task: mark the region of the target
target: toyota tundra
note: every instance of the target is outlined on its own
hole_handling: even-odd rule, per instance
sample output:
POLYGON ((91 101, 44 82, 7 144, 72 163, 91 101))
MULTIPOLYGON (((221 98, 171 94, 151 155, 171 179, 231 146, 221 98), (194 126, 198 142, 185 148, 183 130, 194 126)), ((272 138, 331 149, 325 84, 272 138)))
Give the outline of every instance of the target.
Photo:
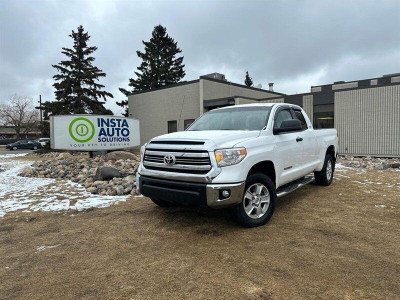
POLYGON ((283 103, 259 103, 233 106, 211 110, 200 117, 185 131, 172 133, 153 138, 141 148, 141 161, 136 177, 137 190, 161 207, 167 207, 179 205, 197 205, 215 208, 230 207, 236 220, 244 227, 254 227, 266 224, 273 214, 277 198, 285 195, 308 183, 314 182, 318 185, 329 186, 332 182, 338 146, 338 137, 335 129, 314 129, 312 123, 303 109, 295 105, 283 103))

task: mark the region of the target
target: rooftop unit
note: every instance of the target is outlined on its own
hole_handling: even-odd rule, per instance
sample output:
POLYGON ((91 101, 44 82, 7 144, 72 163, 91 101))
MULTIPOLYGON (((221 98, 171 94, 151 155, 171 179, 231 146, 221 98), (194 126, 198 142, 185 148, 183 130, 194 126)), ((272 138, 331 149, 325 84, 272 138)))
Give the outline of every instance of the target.
POLYGON ((201 77, 199 78, 204 77, 220 80, 227 81, 224 74, 219 73, 215 72, 216 73, 212 73, 201 76, 201 77))

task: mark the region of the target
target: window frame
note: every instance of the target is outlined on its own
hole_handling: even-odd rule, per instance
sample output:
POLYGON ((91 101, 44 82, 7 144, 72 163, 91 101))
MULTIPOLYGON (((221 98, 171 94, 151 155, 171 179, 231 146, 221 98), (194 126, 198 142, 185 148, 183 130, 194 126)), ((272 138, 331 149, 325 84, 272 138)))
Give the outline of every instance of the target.
MULTIPOLYGON (((277 109, 276 109, 273 120, 272 127, 272 129, 273 133, 275 128, 275 123, 277 115, 283 110, 289 110, 289 111, 291 115, 294 120, 298 120, 297 117, 294 111, 296 109, 288 105, 286 106, 282 106, 277 109)), ((274 133, 272 134, 276 135, 279 135, 291 133, 300 132, 304 131, 308 129, 308 125, 306 119, 304 118, 306 122, 307 128, 307 129, 296 130, 294 131, 282 132, 278 134, 274 133)))
POLYGON ((168 135, 170 133, 178 132, 178 124, 177 120, 171 120, 167 121, 167 131, 168 135), (176 130, 174 131, 169 132, 171 131, 169 130, 170 128, 170 122, 175 122, 176 130))

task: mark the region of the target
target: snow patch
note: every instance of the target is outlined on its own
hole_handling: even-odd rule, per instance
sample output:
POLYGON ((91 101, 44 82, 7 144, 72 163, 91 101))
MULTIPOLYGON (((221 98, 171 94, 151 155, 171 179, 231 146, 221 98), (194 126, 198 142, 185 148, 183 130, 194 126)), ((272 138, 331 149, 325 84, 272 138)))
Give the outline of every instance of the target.
MULTIPOLYGON (((24 161, 14 161, 5 159, 0 156, 1 166, 6 171, 0 172, 0 217, 4 217, 8 213, 23 210, 24 212, 39 211, 65 211, 72 210, 81 211, 92 207, 103 208, 126 200, 130 196, 112 196, 94 195, 86 191, 84 187, 79 184, 68 181, 59 181, 54 179, 42 178, 22 177, 17 175, 24 169, 30 166, 34 162, 24 161)), ((7 155, 7 158, 16 156, 7 155)), ((19 153, 14 155, 22 156, 19 153)))
POLYGON ((37 249, 36 253, 43 251, 47 249, 50 249, 55 248, 61 246, 61 244, 55 244, 57 245, 49 246, 41 246, 37 247, 37 249))
POLYGON ((24 156, 25 156, 29 153, 20 153, 18 154, 10 154, 0 155, 0 159, 11 158, 19 157, 24 156))

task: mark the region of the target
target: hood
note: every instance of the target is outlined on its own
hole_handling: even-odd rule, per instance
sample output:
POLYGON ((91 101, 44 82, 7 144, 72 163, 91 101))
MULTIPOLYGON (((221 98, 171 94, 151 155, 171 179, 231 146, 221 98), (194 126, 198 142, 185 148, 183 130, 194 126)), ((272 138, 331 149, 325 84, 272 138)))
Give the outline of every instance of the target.
POLYGON ((152 141, 159 140, 180 140, 205 141, 212 142, 206 144, 214 144, 215 149, 218 148, 230 148, 235 146, 240 143, 250 139, 258 137, 260 135, 260 131, 226 130, 213 130, 207 131, 186 131, 176 132, 168 134, 162 135, 152 139, 152 141))

